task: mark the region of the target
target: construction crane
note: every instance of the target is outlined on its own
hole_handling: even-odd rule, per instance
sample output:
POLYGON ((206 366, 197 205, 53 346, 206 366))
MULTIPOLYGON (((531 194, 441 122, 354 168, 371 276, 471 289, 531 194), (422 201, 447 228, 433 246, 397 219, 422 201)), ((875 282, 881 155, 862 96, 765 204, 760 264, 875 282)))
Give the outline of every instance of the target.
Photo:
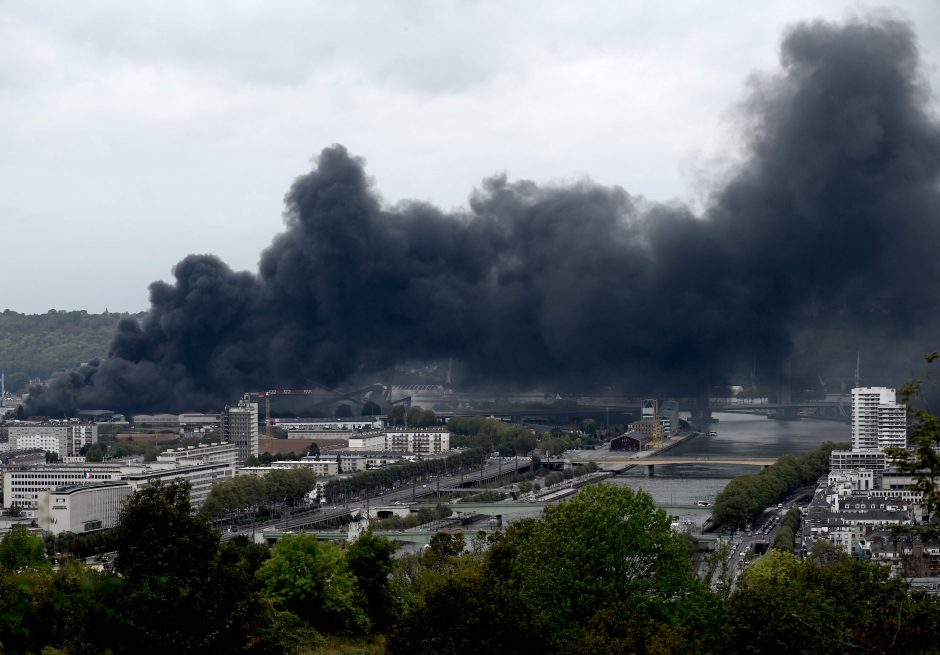
POLYGON ((274 389, 263 391, 245 392, 242 399, 250 402, 252 398, 263 399, 267 438, 273 438, 274 424, 271 412, 271 396, 305 396, 310 397, 318 395, 327 395, 321 403, 331 403, 360 397, 364 394, 380 391, 385 395, 388 391, 384 385, 375 384, 343 393, 324 389, 274 389))
POLYGON ((316 394, 316 390, 308 389, 293 390, 291 389, 275 389, 271 390, 254 392, 246 392, 243 396, 244 400, 249 401, 253 398, 264 398, 264 412, 266 427, 266 438, 273 438, 274 423, 271 414, 271 397, 281 395, 306 395, 308 396, 316 394))

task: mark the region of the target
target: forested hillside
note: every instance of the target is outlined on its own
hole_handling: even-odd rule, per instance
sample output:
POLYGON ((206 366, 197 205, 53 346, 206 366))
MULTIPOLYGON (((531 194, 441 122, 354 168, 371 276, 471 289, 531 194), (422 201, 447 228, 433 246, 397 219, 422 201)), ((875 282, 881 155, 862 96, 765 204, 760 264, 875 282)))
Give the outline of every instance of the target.
POLYGON ((34 315, 22 314, 7 309, 0 314, 0 368, 5 369, 7 389, 13 391, 25 391, 28 380, 36 377, 47 378, 55 371, 72 367, 95 358, 106 356, 115 327, 120 320, 127 317, 138 318, 144 315, 119 313, 90 314, 85 311, 51 310, 47 313, 34 315))

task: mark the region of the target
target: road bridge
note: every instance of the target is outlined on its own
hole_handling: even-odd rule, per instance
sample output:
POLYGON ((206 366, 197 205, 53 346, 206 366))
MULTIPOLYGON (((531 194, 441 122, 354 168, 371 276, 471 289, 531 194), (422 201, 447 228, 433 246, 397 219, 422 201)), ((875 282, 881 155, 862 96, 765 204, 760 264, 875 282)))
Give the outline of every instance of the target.
POLYGON ((653 457, 638 457, 626 459, 571 459, 570 463, 574 465, 592 462, 601 467, 608 465, 618 466, 625 470, 633 466, 642 465, 647 466, 647 475, 653 477, 656 465, 723 465, 758 466, 763 469, 775 463, 778 458, 709 457, 653 457))

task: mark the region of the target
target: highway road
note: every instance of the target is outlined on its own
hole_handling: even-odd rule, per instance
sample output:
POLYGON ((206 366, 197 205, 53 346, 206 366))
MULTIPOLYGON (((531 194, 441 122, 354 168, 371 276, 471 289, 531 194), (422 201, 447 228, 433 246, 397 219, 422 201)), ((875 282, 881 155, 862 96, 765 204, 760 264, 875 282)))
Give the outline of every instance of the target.
MULTIPOLYGON (((241 535, 249 536, 260 535, 263 530, 276 528, 285 529, 295 529, 316 523, 320 523, 347 515, 367 505, 376 506, 406 504, 431 494, 436 494, 438 489, 442 491, 476 483, 482 478, 479 470, 448 476, 430 476, 422 481, 409 485, 404 485, 396 489, 375 494, 368 497, 360 496, 360 501, 343 504, 331 504, 323 505, 318 508, 310 507, 293 512, 288 516, 257 523, 253 526, 238 526, 235 531, 227 530, 223 532, 223 541, 241 535)), ((490 458, 482 472, 483 481, 491 480, 502 474, 511 473, 517 462, 516 457, 490 458)), ((531 458, 519 457, 518 462, 519 469, 525 468, 531 465, 531 458)))
POLYGON ((728 579, 721 580, 721 566, 717 567, 712 577, 711 584, 714 588, 730 584, 732 589, 738 582, 739 577, 749 564, 757 560, 759 556, 755 551, 764 549, 755 547, 760 544, 766 546, 766 553, 772 548, 781 520, 792 507, 804 506, 809 502, 804 495, 808 488, 803 488, 792 494, 778 507, 767 508, 753 524, 748 524, 745 529, 732 532, 728 542, 730 550, 727 560, 727 569, 728 579))

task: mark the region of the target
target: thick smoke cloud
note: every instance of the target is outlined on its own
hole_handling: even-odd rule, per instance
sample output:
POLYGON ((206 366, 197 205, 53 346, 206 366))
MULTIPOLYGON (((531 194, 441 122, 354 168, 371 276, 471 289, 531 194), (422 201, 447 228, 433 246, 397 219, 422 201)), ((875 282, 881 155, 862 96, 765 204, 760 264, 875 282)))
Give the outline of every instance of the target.
POLYGON ((457 358, 465 379, 527 385, 602 386, 693 393, 757 359, 765 373, 778 372, 795 348, 818 364, 824 343, 854 351, 860 344, 883 355, 881 365, 908 361, 939 324, 940 132, 919 74, 917 49, 911 27, 898 21, 872 21, 799 24, 784 36, 780 74, 754 80, 740 112, 745 156, 733 175, 715 190, 702 216, 678 206, 654 206, 622 190, 585 181, 561 187, 492 177, 473 193, 467 212, 449 214, 421 202, 383 206, 366 175, 363 162, 338 145, 322 150, 312 171, 296 179, 286 197, 286 230, 262 253, 258 273, 234 272, 212 255, 191 255, 174 267, 175 282, 151 284, 151 310, 143 323, 122 322, 106 359, 60 377, 31 395, 29 412, 52 415, 80 407, 104 407, 126 411, 218 407, 248 389, 338 384, 363 371, 378 370, 402 359, 457 358), (903 345, 886 357, 883 343, 903 345))

